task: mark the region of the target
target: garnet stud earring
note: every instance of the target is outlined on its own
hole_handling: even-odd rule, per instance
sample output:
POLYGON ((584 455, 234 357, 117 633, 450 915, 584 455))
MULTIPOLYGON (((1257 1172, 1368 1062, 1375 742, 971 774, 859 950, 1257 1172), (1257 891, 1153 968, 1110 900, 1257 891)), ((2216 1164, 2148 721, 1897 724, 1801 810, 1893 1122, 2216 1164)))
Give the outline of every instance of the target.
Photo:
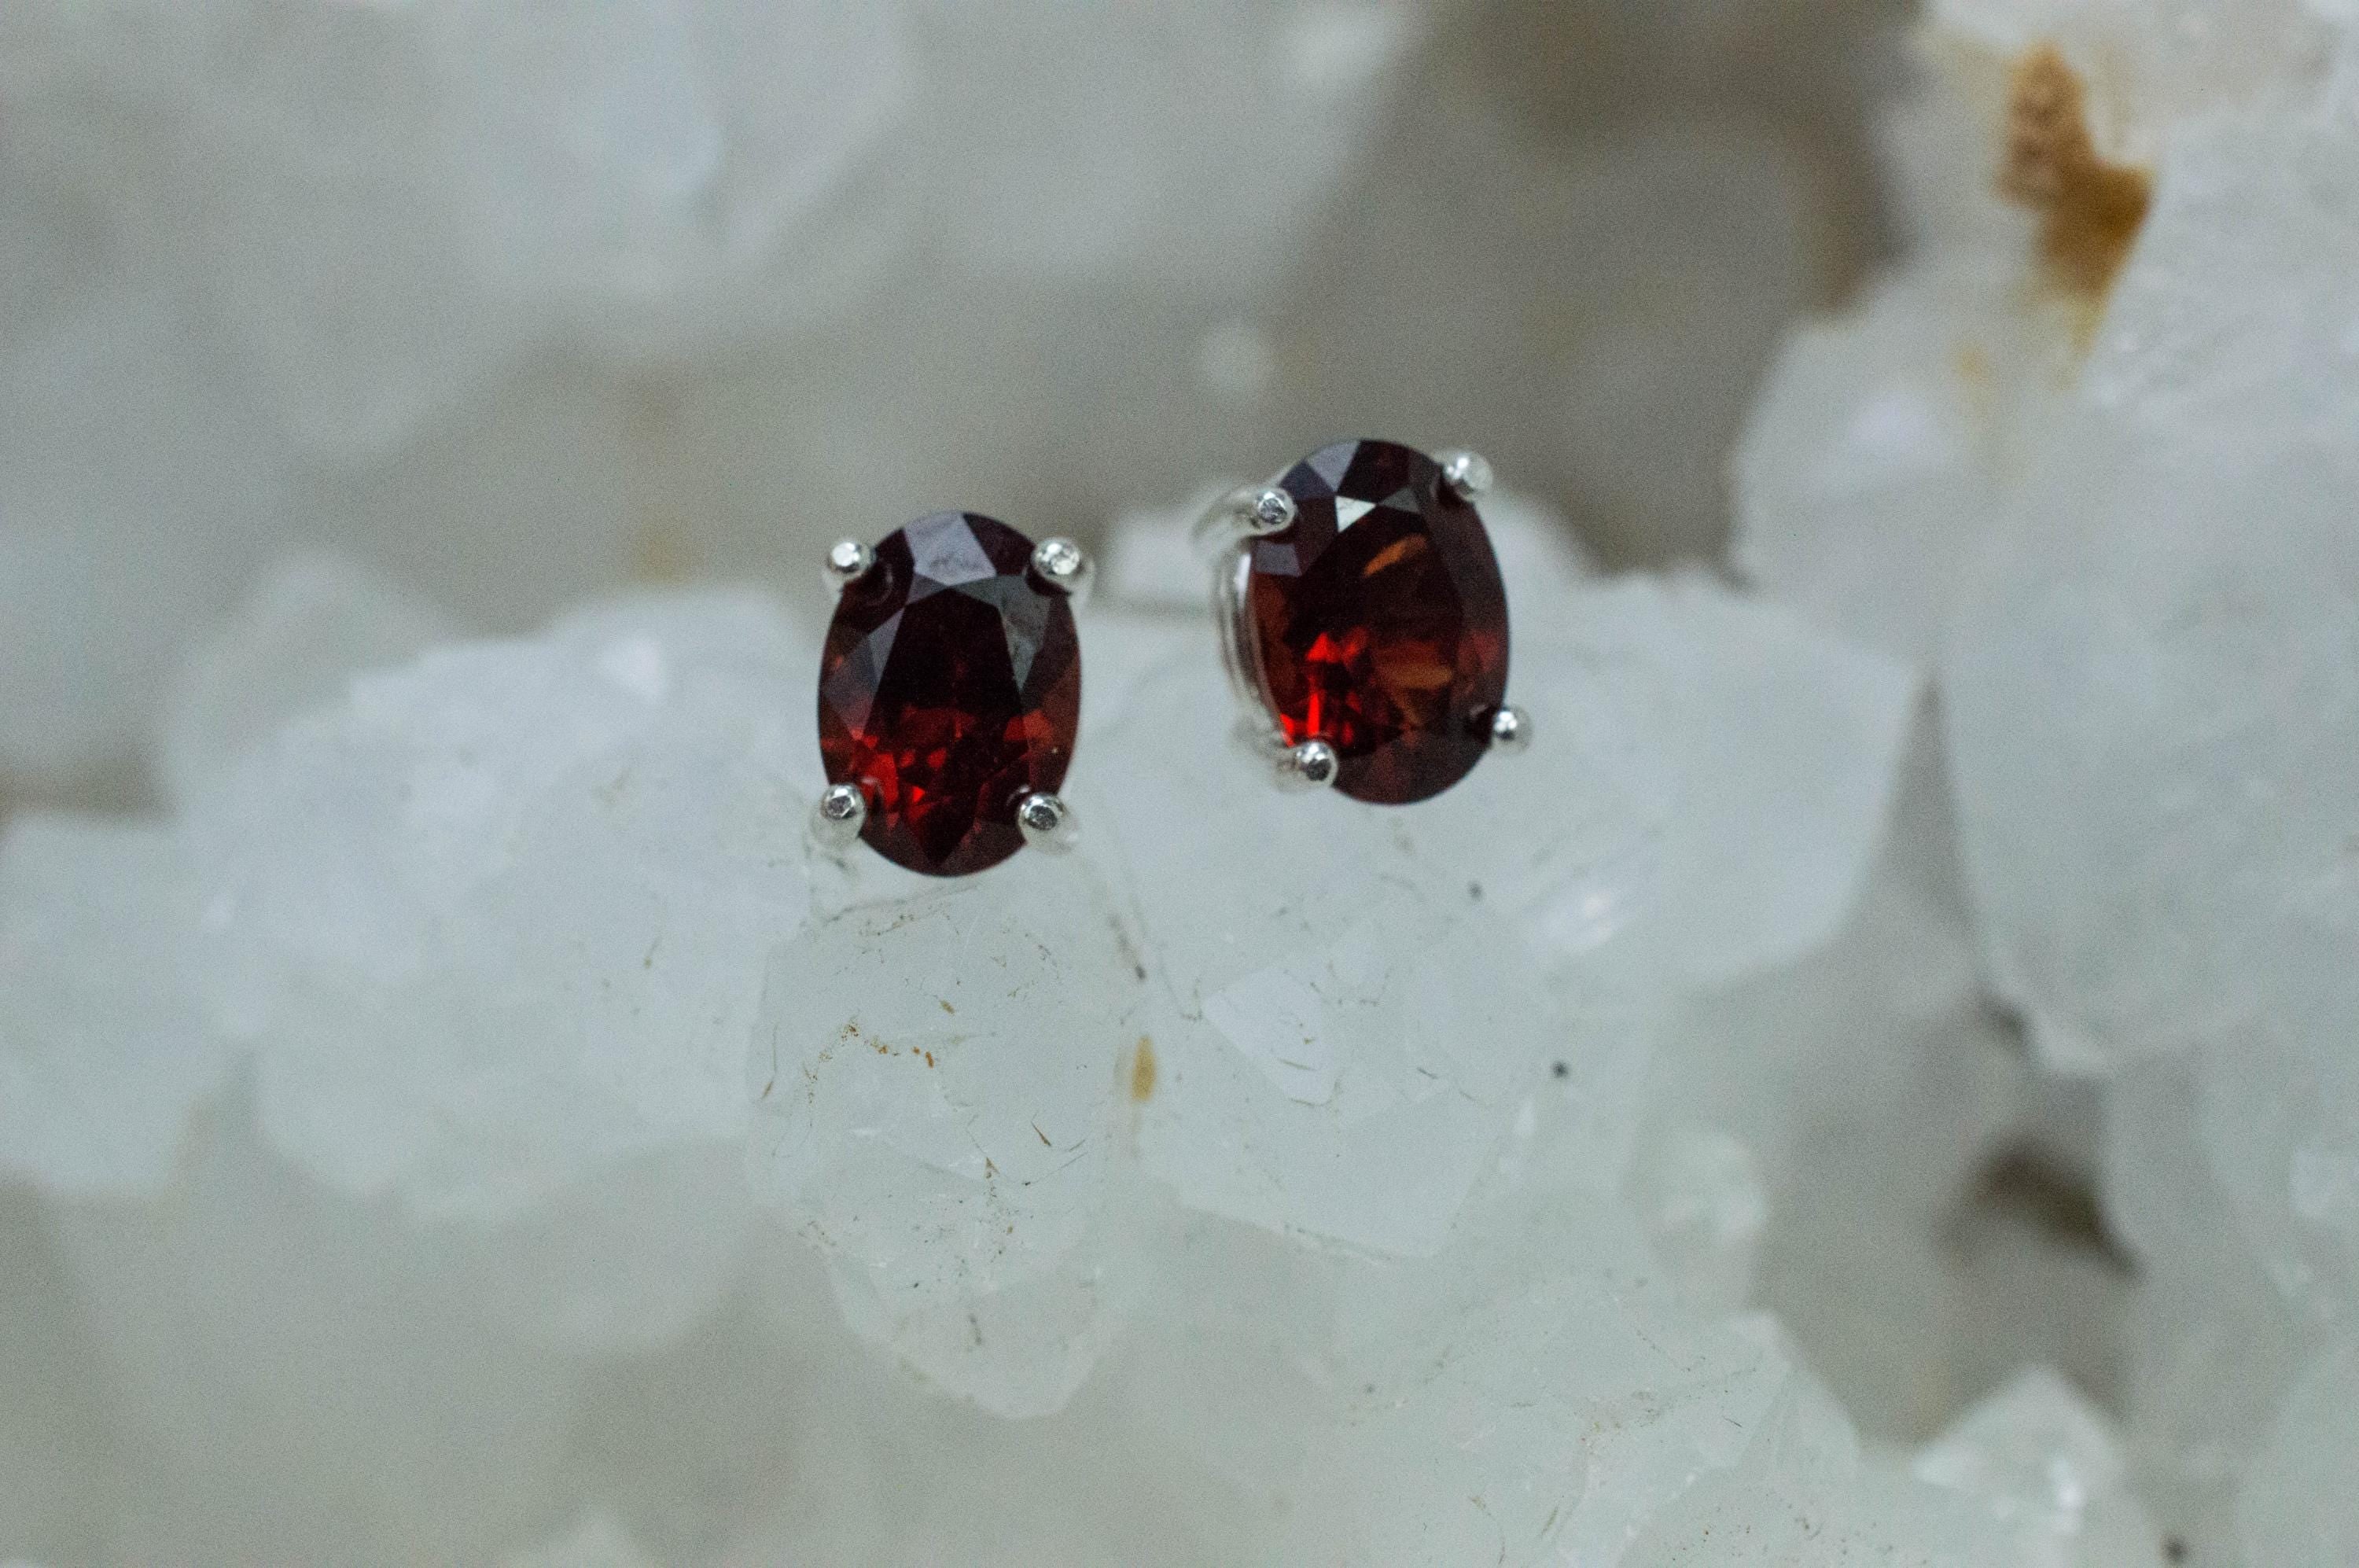
POLYGON ((1497 560, 1473 502, 1491 485, 1489 463, 1468 451, 1434 457, 1389 441, 1346 441, 1312 452, 1268 485, 1233 491, 1196 525, 1196 541, 1214 567, 1213 607, 1225 664, 1245 712, 1247 738, 1274 759, 1282 783, 1331 788, 1364 801, 1398 805, 1427 799, 1456 784, 1489 750, 1521 751, 1531 737, 1528 717, 1506 702, 1509 624, 1497 560))
POLYGON ((1082 669, 1073 612, 1092 583, 1092 561, 1073 540, 1054 537, 1037 545, 1007 525, 979 514, 946 511, 908 524, 874 547, 846 539, 830 548, 823 570, 838 598, 822 652, 818 690, 819 743, 829 784, 812 811, 811 837, 823 850, 841 855, 858 838, 892 861, 924 875, 951 877, 988 869, 1027 844, 1054 852, 1071 846, 1077 823, 1059 795, 1079 730, 1082 669))

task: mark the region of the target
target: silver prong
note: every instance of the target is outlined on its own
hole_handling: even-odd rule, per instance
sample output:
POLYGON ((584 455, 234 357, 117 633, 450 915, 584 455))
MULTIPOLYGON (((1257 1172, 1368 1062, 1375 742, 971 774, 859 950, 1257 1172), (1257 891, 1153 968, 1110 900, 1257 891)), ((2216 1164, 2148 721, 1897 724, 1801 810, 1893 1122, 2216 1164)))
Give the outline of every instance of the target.
POLYGON ((1016 800, 1016 820, 1027 844, 1037 850, 1058 855, 1071 849, 1079 837, 1079 823, 1071 809, 1057 795, 1044 791, 1028 791, 1016 800))
POLYGON ((1241 487, 1225 495, 1196 524, 1192 534, 1200 554, 1219 558, 1246 539, 1276 534, 1291 527, 1299 517, 1297 505, 1289 493, 1275 485, 1241 487))
POLYGON ((1458 450, 1443 453, 1440 460, 1444 482, 1453 493, 1462 499, 1472 501, 1484 495, 1493 486, 1494 475, 1491 464, 1480 454, 1471 451, 1458 450))
POLYGON ((1287 748, 1279 761, 1280 784, 1291 789, 1309 789, 1328 788, 1334 784, 1340 768, 1340 760, 1332 746, 1322 739, 1311 739, 1287 748))
POLYGON ((1298 505, 1289 492, 1276 485, 1252 488, 1243 499, 1240 520, 1248 533, 1257 537, 1277 534, 1293 526, 1299 516, 1298 505))
POLYGON ((1492 714, 1489 725, 1491 749, 1505 755, 1517 755, 1528 750, 1532 737, 1532 725, 1526 711, 1512 705, 1502 705, 1492 714))
POLYGON ((809 831, 813 844, 826 853, 839 855, 859 838, 864 823, 867 808, 863 791, 853 784, 836 784, 823 791, 811 811, 809 831))
POLYGON ((838 541, 829 549, 822 565, 823 579, 832 592, 839 593, 868 573, 875 566, 876 558, 873 548, 859 539, 846 539, 838 541))
POLYGON ((1078 607, 1086 600, 1094 579, 1094 564, 1088 553, 1074 540, 1061 537, 1052 537, 1038 543, 1031 556, 1032 572, 1048 586, 1064 594, 1078 607))

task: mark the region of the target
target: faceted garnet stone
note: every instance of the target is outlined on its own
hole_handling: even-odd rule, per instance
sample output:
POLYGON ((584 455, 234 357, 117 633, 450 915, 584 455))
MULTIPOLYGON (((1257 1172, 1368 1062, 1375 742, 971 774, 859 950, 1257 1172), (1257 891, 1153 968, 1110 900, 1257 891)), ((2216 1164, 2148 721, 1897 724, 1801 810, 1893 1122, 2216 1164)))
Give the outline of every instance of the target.
POLYGON ((1289 744, 1324 738, 1341 759, 1335 788, 1364 801, 1392 804, 1419 800, 1447 789, 1472 768, 1487 749, 1491 717, 1505 697, 1507 666, 1507 615, 1502 579, 1485 530, 1474 508, 1447 487, 1435 460, 1397 443, 1365 441, 1336 443, 1304 459, 1278 482, 1299 505, 1294 525, 1254 542, 1243 607, 1248 648, 1267 705, 1289 744))
POLYGON ((885 856, 920 874, 952 876, 987 869, 1022 846, 1015 803, 1027 790, 1054 791, 1062 782, 1077 735, 1082 669, 1072 612, 1064 595, 1028 576, 1031 541, 1001 522, 976 514, 946 513, 925 517, 890 535, 876 549, 875 567, 841 595, 823 650, 819 690, 819 738, 828 779, 862 787, 869 808, 862 837, 885 856))

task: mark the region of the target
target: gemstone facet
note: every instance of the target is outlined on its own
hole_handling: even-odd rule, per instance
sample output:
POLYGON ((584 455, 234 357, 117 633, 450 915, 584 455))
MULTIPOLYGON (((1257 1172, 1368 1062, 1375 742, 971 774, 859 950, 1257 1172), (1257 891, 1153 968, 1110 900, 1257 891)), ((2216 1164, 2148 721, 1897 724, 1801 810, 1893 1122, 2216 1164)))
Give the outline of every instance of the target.
POLYGON ((1250 674, 1287 745, 1324 739, 1341 761, 1333 787, 1362 800, 1396 805, 1426 799, 1459 781, 1485 754, 1506 685, 1508 642, 1505 589, 1488 536, 1474 507, 1447 485, 1440 463, 1420 452, 1390 441, 1336 442, 1301 461, 1277 482, 1295 502, 1297 517, 1289 528, 1250 541, 1238 628, 1250 674))
POLYGON ((842 590, 822 653, 818 705, 821 752, 829 781, 860 789, 867 808, 860 836, 885 856, 919 874, 954 876, 987 869, 1024 845, 1017 800, 1030 791, 1054 792, 1063 781, 1078 730, 1082 671, 1072 611, 1065 594, 1029 574, 1033 542, 1001 522, 977 514, 951 512, 924 517, 888 536, 875 550, 874 565, 842 590))

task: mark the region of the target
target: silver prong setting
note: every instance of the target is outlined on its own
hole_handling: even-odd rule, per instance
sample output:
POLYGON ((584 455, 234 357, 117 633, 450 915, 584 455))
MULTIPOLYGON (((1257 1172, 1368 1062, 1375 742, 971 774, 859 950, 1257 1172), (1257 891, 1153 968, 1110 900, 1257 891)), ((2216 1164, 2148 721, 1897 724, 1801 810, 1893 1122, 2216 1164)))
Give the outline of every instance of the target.
POLYGON ((1079 822, 1071 808, 1054 792, 1028 791, 1016 800, 1016 822, 1027 845, 1051 855, 1064 853, 1071 849, 1079 838, 1079 822))
POLYGON ((1060 536, 1044 539, 1036 546, 1031 556, 1031 571, 1045 585, 1067 597, 1077 608, 1086 600, 1094 580, 1095 564, 1086 550, 1073 539, 1060 536))
POLYGON ((1491 490, 1495 480, 1490 463, 1479 453, 1466 450, 1457 450, 1443 454, 1440 459, 1443 481, 1452 493, 1463 500, 1472 501, 1479 499, 1491 490))
POLYGON ((1313 738, 1287 748, 1279 760, 1279 779, 1282 786, 1296 790, 1321 789, 1333 787, 1340 770, 1340 758, 1331 744, 1321 739, 1313 738))
POLYGON ((1193 531, 1198 553, 1217 561, 1245 541, 1279 533, 1293 526, 1299 513, 1292 495, 1276 485, 1243 486, 1225 495, 1198 521, 1193 531))
POLYGON ((1492 714, 1488 726, 1491 750, 1505 756, 1521 755, 1529 749, 1532 739, 1532 725, 1528 714, 1519 707, 1504 704, 1492 714))
POLYGON ((1254 537, 1265 537, 1281 532, 1293 526, 1299 517, 1299 506, 1290 493, 1276 485, 1251 488, 1244 494, 1240 521, 1246 533, 1254 537))
POLYGON ((868 574, 875 566, 876 557, 873 547, 858 539, 844 539, 830 547, 822 564, 823 580, 832 593, 839 593, 868 574))
POLYGON ((858 840, 864 825, 867 809, 864 792, 855 785, 835 784, 824 790, 813 806, 810 820, 810 833, 812 843, 830 855, 840 855, 858 840))

